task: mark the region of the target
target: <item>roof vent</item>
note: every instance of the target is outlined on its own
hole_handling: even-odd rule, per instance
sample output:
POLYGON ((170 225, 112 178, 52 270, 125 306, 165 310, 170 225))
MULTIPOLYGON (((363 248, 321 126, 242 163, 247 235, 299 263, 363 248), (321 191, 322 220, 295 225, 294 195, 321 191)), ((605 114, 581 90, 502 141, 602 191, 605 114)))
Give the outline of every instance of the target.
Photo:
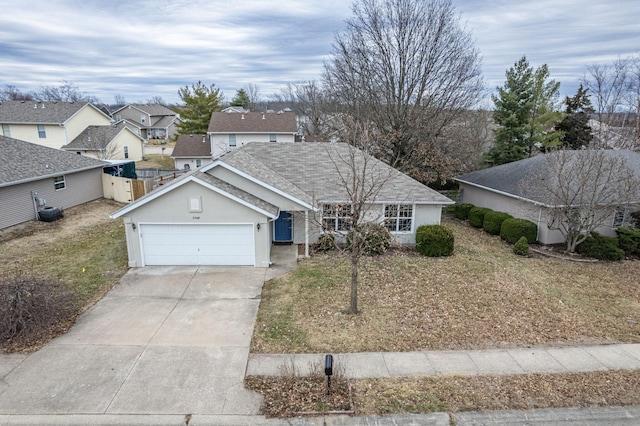
POLYGON ((38 109, 37 108, 37 104, 34 104, 34 108, 38 109))
POLYGON ((45 108, 45 104, 43 102, 41 105, 42 110, 43 109, 45 108))
POLYGON ((202 141, 204 143, 206 143, 206 138, 203 134, 202 141))
POLYGON ((241 116, 241 120, 242 118, 244 121, 245 117, 244 112, 241 116))
POLYGON ((266 114, 262 113, 262 119, 265 119, 265 115, 266 114))

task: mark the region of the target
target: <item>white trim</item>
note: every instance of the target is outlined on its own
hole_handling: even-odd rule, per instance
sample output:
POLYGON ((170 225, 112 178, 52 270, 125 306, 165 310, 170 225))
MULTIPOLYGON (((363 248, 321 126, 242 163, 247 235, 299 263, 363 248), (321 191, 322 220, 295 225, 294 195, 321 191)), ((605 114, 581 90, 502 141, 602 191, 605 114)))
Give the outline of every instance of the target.
POLYGON ((214 168, 220 166, 263 187, 296 203, 306 208, 317 212, 319 209, 301 200, 258 179, 229 165, 220 159, 217 159, 201 168, 200 172, 205 173, 214 168))
POLYGON ((273 219, 277 216, 258 207, 246 201, 232 195, 191 175, 158 191, 139 201, 133 203, 110 215, 110 219, 116 219, 131 211, 136 209, 159 197, 184 185, 187 183, 192 182, 199 184, 215 192, 241 204, 257 212, 273 219))

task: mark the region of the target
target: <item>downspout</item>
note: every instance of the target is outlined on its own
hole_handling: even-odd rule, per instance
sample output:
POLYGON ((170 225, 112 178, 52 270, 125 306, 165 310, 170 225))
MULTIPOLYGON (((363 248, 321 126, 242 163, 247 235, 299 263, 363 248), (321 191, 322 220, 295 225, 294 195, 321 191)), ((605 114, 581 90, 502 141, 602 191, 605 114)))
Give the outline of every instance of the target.
POLYGON ((307 208, 305 211, 305 258, 309 258, 309 212, 307 208))
POLYGON ((32 190, 31 192, 33 205, 34 207, 35 218, 38 222, 40 220, 39 217, 37 205, 37 192, 32 190))
POLYGON ((538 219, 537 226, 537 241, 540 241, 540 227, 542 211, 542 206, 540 206, 538 219))

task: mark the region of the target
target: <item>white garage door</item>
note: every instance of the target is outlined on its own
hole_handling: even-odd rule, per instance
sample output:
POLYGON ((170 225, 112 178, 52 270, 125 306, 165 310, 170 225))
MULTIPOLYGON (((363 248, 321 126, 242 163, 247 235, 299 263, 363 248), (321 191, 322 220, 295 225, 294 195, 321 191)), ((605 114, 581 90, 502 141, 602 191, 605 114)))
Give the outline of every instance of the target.
POLYGON ((217 224, 213 225, 169 224, 140 224, 140 231, 142 246, 142 253, 145 265, 247 265, 254 266, 254 240, 253 225, 235 225, 217 224))

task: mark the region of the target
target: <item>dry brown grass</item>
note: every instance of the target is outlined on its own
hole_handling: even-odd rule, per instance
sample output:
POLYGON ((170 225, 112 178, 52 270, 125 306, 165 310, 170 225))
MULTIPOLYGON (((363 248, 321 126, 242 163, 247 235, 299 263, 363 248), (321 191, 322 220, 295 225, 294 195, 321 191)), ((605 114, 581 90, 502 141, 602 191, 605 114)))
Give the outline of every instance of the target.
POLYGON ((640 261, 581 263, 535 255, 525 258, 514 255, 509 244, 449 217, 443 222, 454 230, 456 241, 454 256, 446 258, 425 258, 410 252, 396 252, 379 258, 364 258, 359 289, 359 315, 345 314, 349 301, 348 260, 335 256, 316 256, 301 263, 298 269, 265 285, 251 349, 256 353, 402 351, 537 346, 560 346, 640 341, 640 286, 638 282, 640 261))

